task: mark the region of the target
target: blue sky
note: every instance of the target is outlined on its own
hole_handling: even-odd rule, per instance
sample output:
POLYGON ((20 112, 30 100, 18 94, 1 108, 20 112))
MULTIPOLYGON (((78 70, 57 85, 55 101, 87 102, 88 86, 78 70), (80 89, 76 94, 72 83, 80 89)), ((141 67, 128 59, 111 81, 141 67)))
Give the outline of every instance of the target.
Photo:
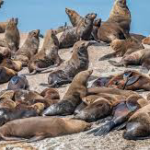
MULTIPOLYGON (((44 33, 48 29, 55 28, 67 22, 69 23, 69 19, 65 13, 65 7, 71 8, 74 9, 82 15, 84 15, 90 12, 94 12, 98 14, 98 16, 105 20, 108 18, 111 9, 113 4, 114 0, 5 0, 5 4, 3 6, 0 11, 0 21, 4 21, 12 17, 18 17, 19 19, 19 29, 23 31, 23 32, 27 32, 34 29, 41 29, 42 33, 44 33)), ((130 9, 132 14, 132 21, 131 32, 138 33, 148 36, 150 33, 150 20, 148 14, 150 14, 150 10, 149 8, 150 4, 150 0, 127 0, 130 9)))

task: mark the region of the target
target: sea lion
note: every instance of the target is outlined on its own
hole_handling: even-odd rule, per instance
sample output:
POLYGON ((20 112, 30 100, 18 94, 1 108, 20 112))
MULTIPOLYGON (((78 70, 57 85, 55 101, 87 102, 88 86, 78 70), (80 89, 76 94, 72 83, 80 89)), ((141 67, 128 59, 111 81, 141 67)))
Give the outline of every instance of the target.
POLYGON ((21 70, 22 70, 22 63, 19 61, 14 61, 10 59, 6 59, 8 58, 5 59, 4 58, 0 64, 0 66, 5 67, 6 67, 13 70, 17 72, 21 70))
POLYGON ((47 99, 51 99, 54 100, 57 99, 55 100, 60 99, 60 96, 57 90, 53 88, 47 88, 43 90, 40 94, 42 96, 47 99))
POLYGON ((0 65, 0 84, 8 82, 13 76, 17 75, 17 74, 14 70, 6 68, 7 67, 1 67, 0 65))
POLYGON ((11 51, 13 53, 17 51, 19 47, 20 40, 20 36, 19 31, 17 27, 18 23, 18 18, 13 18, 9 20, 7 26, 6 25, 5 35, 4 39, 0 40, 0 46, 9 48, 11 51))
POLYGON ((26 89, 30 88, 29 87, 28 81, 26 77, 27 76, 21 75, 16 76, 12 77, 8 84, 8 85, 7 89, 10 90, 26 89))
MULTIPOLYGON (((8 23, 8 21, 4 22, 0 22, 0 33, 4 33, 7 25, 8 23)), ((0 5, 1 7, 1 3, 0 1, 0 5)))
POLYGON ((128 140, 140 140, 149 139, 150 137, 150 125, 149 127, 150 123, 150 104, 149 104, 135 112, 129 119, 126 126, 126 130, 123 135, 124 138, 128 140))
POLYGON ((134 52, 129 55, 123 57, 120 62, 112 61, 110 59, 109 63, 115 66, 119 67, 124 66, 126 67, 130 65, 140 65, 144 68, 148 69, 148 70, 150 69, 150 65, 149 61, 150 63, 149 57, 150 59, 150 50, 148 49, 141 49, 143 50, 139 50, 135 52, 134 52))
POLYGON ((40 99, 43 100, 43 98, 38 92, 30 90, 28 90, 18 89, 20 90, 16 90, 14 95, 14 99, 13 100, 18 104, 32 105, 36 103, 36 100, 38 100, 38 103, 40 99))
POLYGON ((53 137, 70 134, 81 132, 87 130, 91 127, 91 124, 87 123, 83 121, 73 119, 65 118, 60 118, 42 117, 30 117, 32 118, 20 119, 9 122, 1 127, 0 128, 0 137, 4 140, 10 141, 11 140, 22 140, 22 138, 27 139, 24 141, 29 142, 34 142, 49 137, 53 137), (22 132, 22 128, 24 128, 24 132, 22 132), (11 130, 13 132, 8 132, 11 130))
POLYGON ((1 126, 7 122, 13 120, 23 118, 31 117, 36 116, 38 115, 35 109, 34 108, 26 107, 21 105, 17 105, 14 109, 9 108, 5 108, 4 106, 4 108, 0 108, 0 126, 1 126))
POLYGON ((134 38, 131 38, 131 37, 127 39, 122 40, 124 39, 116 39, 112 41, 110 45, 111 47, 111 48, 115 51, 109 54, 105 55, 98 60, 102 61, 106 59, 108 59, 112 57, 119 57, 126 56, 141 49, 144 49, 144 47, 141 42, 140 42, 134 38))
POLYGON ((59 55, 58 53, 59 47, 59 42, 53 30, 48 30, 46 33, 46 34, 43 45, 42 49, 34 56, 32 58, 29 62, 28 67, 30 73, 34 71, 35 73, 39 71, 46 70, 44 69, 49 68, 53 66, 53 67, 55 66, 59 66, 61 64, 62 60, 59 55))
POLYGON ((26 40, 22 46, 12 57, 12 59, 21 61, 23 65, 23 66, 27 66, 28 63, 32 56, 33 56, 37 53, 39 46, 39 38, 40 30, 34 30, 30 32, 29 32, 28 36, 26 40))
POLYGON ((131 13, 127 5, 127 4, 126 0, 115 0, 113 7, 110 13, 110 15, 107 21, 108 22, 113 22, 118 23, 121 28, 126 32, 124 33, 129 33, 130 29, 131 19, 131 13))
POLYGON ((147 37, 143 39, 142 42, 144 44, 150 45, 150 37, 147 37))
POLYGON ((119 74, 115 76, 111 79, 110 80, 107 84, 106 86, 108 87, 112 87, 121 89, 132 90, 142 90, 140 89, 148 91, 150 90, 150 79, 149 77, 145 75, 140 73, 140 72, 133 70, 127 70, 125 71, 124 72, 124 73, 119 74))
MULTIPOLYGON (((91 121, 95 121, 99 119, 103 118, 109 115, 111 115, 113 108, 120 103, 125 101, 126 100, 126 96, 122 95, 111 94, 107 93, 101 93, 98 95, 93 95, 93 97, 84 99, 84 104, 86 101, 87 106, 80 111, 75 116, 76 119, 80 119, 91 122, 91 121)), ((135 95, 137 95, 136 93, 135 95)))
POLYGON ((68 48, 74 45, 75 43, 76 42, 82 39, 83 40, 89 40, 89 38, 90 38, 93 27, 93 22, 97 15, 93 13, 89 13, 91 14, 87 14, 79 23, 78 26, 67 30, 64 32, 63 33, 60 38, 59 40, 60 44, 60 48, 68 48))
POLYGON ((58 87, 64 84, 70 83, 76 74, 80 72, 88 69, 89 62, 89 58, 87 49, 90 43, 86 41, 79 41, 74 44, 72 57, 67 61, 65 62, 61 65, 54 71, 49 74, 48 81, 49 86, 54 87, 58 87))
POLYGON ((93 29, 93 23, 95 19, 97 16, 98 15, 94 13, 90 13, 88 14, 84 17, 85 18, 81 20, 78 24, 76 30, 77 35, 79 35, 80 39, 83 40, 89 40, 90 37, 93 29))
POLYGON ((123 128, 126 124, 126 122, 131 115, 132 117, 132 113, 133 114, 139 109, 147 105, 149 102, 145 99, 140 96, 136 95, 133 95, 129 96, 127 100, 124 102, 120 103, 114 108, 113 113, 113 118, 111 120, 100 127, 97 128, 91 131, 90 132, 90 133, 94 133, 95 136, 100 136, 104 135, 103 136, 107 134, 113 129, 116 127, 119 128, 123 128))
POLYGON ((68 115, 73 114, 77 106, 81 103, 81 99, 86 96, 87 92, 87 86, 86 88, 87 81, 91 74, 92 74, 93 70, 86 70, 88 71, 83 71, 77 74, 74 78, 69 88, 62 99, 56 104, 52 105, 45 110, 42 114, 43 116, 48 115, 52 116, 57 115, 68 115))
POLYGON ((13 99, 15 91, 11 90, 4 90, 0 92, 0 99, 13 99))
POLYGON ((14 101, 10 99, 0 98, 0 109, 3 108, 11 109, 15 109, 16 105, 16 103, 14 101))
POLYGON ((82 16, 81 16, 75 11, 71 9, 67 8, 65 8, 65 11, 68 16, 70 20, 70 21, 75 28, 83 18, 82 16))

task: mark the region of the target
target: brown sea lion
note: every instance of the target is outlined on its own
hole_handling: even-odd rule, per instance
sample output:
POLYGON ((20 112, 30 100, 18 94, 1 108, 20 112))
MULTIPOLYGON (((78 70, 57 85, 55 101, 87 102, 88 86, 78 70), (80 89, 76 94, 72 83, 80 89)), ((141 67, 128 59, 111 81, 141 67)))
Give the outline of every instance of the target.
POLYGON ((140 73, 140 72, 133 70, 126 70, 125 72, 115 76, 111 79, 110 80, 107 84, 106 86, 111 87, 120 88, 118 89, 134 90, 142 90, 140 89, 148 91, 150 90, 150 79, 149 77, 145 75, 140 73))
POLYGON ((12 52, 13 53, 17 51, 19 47, 20 40, 20 36, 19 31, 17 27, 18 23, 18 18, 13 18, 11 19, 10 19, 6 27, 5 34, 5 35, 4 39, 0 40, 0 46, 9 48, 12 52))
POLYGON ((120 62, 112 61, 110 59, 109 63, 115 66, 119 67, 124 66, 126 67, 130 65, 140 65, 144 68, 148 69, 149 71, 150 67, 150 65, 149 61, 150 63, 149 57, 150 59, 150 49, 141 49, 143 50, 139 50, 135 52, 134 52, 129 55, 123 57, 120 62))
POLYGON ((87 49, 90 43, 86 41, 79 41, 74 44, 72 57, 67 61, 65 62, 56 69, 56 71, 54 71, 49 74, 48 81, 49 86, 53 87, 60 86, 64 84, 70 83, 76 74, 87 69, 88 69, 89 62, 89 58, 87 49))
POLYGON ((22 47, 12 56, 12 59, 21 61, 23 65, 23 66, 27 66, 28 63, 32 56, 33 56, 37 53, 39 46, 39 38, 40 30, 34 30, 30 32, 29 32, 28 36, 22 47))
POLYGON ((109 58, 114 57, 119 57, 126 56, 132 53, 141 49, 144 49, 144 46, 140 43, 142 42, 140 42, 134 38, 130 38, 126 39, 117 39, 112 41, 110 45, 111 45, 111 47, 114 51, 115 52, 105 55, 98 60, 102 61, 109 58))
POLYGON ((31 105, 36 103, 36 100, 38 100, 38 103, 40 99, 43 100, 43 98, 38 92, 30 90, 26 90, 20 89, 16 91, 15 90, 14 99, 13 100, 18 104, 20 104, 31 105))
POLYGON ((6 67, 13 70, 18 72, 18 71, 22 70, 22 63, 19 61, 14 61, 10 59, 6 59, 8 58, 5 59, 4 58, 0 64, 0 66, 5 67, 6 67))
POLYGON ((71 9, 67 8, 65 8, 65 11, 69 18, 73 26, 76 27, 83 18, 82 16, 81 16, 75 11, 71 9))
POLYGON ((113 22, 118 23, 121 28, 127 33, 129 33, 130 29, 131 19, 131 14, 129 8, 128 8, 126 0, 115 0, 113 7, 110 13, 110 15, 107 21, 108 22, 113 22))
POLYGON ((33 56, 28 65, 29 72, 33 72, 34 71, 35 73, 39 71, 42 71, 42 69, 45 70, 48 66, 48 68, 60 65, 60 64, 62 61, 62 60, 59 55, 58 53, 59 47, 59 42, 53 30, 48 30, 46 33, 46 37, 45 35, 43 46, 41 50, 34 56, 33 56))
POLYGON ((67 30, 62 34, 59 40, 60 44, 60 48, 67 48, 73 46, 75 43, 76 42, 80 40, 80 39, 85 40, 89 40, 89 38, 90 38, 93 27, 93 22, 97 15, 93 13, 89 13, 91 14, 87 14, 79 23, 78 26, 67 30))
MULTIPOLYGON (((8 24, 7 20, 6 22, 0 22, 0 33, 4 33, 7 25, 8 24)), ((1 6, 1 2, 0 4, 1 6)))
POLYGON ((55 100, 60 99, 60 96, 57 90, 53 88, 47 88, 43 90, 40 94, 42 96, 47 99, 53 99, 51 100, 57 99, 55 100))
POLYGON ((17 75, 17 74, 14 70, 6 68, 7 67, 1 67, 0 65, 0 84, 8 82, 13 76, 17 75))
POLYGON ((88 71, 83 71, 77 74, 73 80, 69 88, 64 96, 60 102, 49 107, 42 113, 43 116, 48 115, 52 116, 53 115, 68 115, 73 114, 77 106, 81 103, 81 99, 86 96, 87 92, 87 86, 86 88, 87 81, 91 74, 92 74, 93 70, 86 70, 88 71))
POLYGON ((132 113, 133 114, 139 109, 143 107, 149 103, 148 101, 140 96, 136 95, 131 95, 131 97, 130 95, 126 101, 119 104, 114 108, 113 113, 113 118, 111 120, 100 127, 97 128, 91 131, 90 132, 90 133, 94 133, 95 136, 100 136, 104 135, 103 136, 107 134, 113 129, 116 127, 119 129, 119 128, 123 128, 126 124, 126 122, 131 115, 132 117, 132 113))
POLYGON ((12 77, 8 84, 8 85, 7 89, 10 90, 26 89, 30 88, 29 87, 28 81, 26 77, 27 76, 21 75, 16 76, 12 77))
MULTIPOLYGON (((88 98, 87 97, 84 101, 84 104, 86 101, 87 107, 83 108, 78 114, 76 114, 75 118, 77 119, 81 119, 87 121, 95 121, 99 119, 103 118, 109 115, 111 115, 113 108, 120 103, 125 101, 127 97, 123 95, 119 95, 107 93, 100 93, 100 94, 95 96, 94 98, 94 94, 90 99, 88 98), (96 98, 97 97, 99 98, 96 98)), ((136 94, 135 94, 136 96, 138 95, 136 94)))
POLYGON ((21 140, 24 138, 26 142, 34 142, 49 137, 53 137, 70 134, 81 132, 87 130, 91 127, 91 124, 87 123, 83 121, 73 119, 65 118, 60 118, 42 117, 31 117, 33 118, 29 118, 16 120, 9 122, 0 128, 0 137, 4 140, 10 141, 13 140, 21 140), (22 132, 22 128, 24 128, 24 132, 22 132), (13 132, 8 132, 11 130, 13 132))
POLYGON ((129 119, 126 126, 126 130, 123 136, 125 139, 130 140, 140 140, 149 139, 150 137, 150 104, 149 104, 135 112, 129 119))
POLYGON ((6 108, 11 109, 15 109, 16 105, 16 103, 12 100, 10 99, 0 98, 0 108, 6 108))
POLYGON ((142 42, 143 44, 147 44, 150 45, 150 37, 147 37, 143 39, 142 42))
POLYGON ((81 20, 78 24, 76 30, 77 35, 79 35, 81 40, 89 40, 90 37, 93 29, 93 23, 95 19, 97 16, 98 15, 94 13, 90 13, 88 14, 84 17, 85 18, 81 20))

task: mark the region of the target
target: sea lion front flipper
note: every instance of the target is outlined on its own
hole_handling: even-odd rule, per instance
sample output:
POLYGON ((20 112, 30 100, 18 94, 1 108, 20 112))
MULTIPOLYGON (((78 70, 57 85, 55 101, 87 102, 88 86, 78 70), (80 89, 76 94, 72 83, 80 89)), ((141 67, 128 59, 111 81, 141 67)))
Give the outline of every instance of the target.
POLYGON ((109 63, 114 66, 119 67, 123 67, 124 65, 124 63, 122 62, 117 62, 112 60, 108 60, 109 63))
POLYGON ((35 136, 25 141, 28 143, 37 142, 37 141, 42 140, 46 137, 43 136, 35 136))
POLYGON ((107 123, 100 127, 100 129, 96 132, 93 134, 96 136, 104 136, 108 134, 111 130, 113 127, 114 129, 115 124, 114 121, 111 121, 107 123))
POLYGON ((105 55, 98 60, 101 61, 109 59, 115 57, 115 53, 114 52, 106 55, 105 55))
POLYGON ((139 80, 140 76, 139 74, 138 76, 134 76, 130 77, 129 78, 126 84, 126 86, 129 86, 133 84, 139 80))

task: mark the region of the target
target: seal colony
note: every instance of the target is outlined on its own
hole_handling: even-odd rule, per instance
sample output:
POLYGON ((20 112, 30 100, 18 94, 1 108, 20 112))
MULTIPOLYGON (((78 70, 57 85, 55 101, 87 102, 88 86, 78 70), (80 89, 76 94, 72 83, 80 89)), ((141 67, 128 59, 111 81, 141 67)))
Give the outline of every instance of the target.
MULTIPOLYGON (((108 60, 109 64, 118 67, 129 67, 129 65, 140 66, 141 71, 150 70, 150 50, 145 48, 145 44, 150 45, 150 38, 141 35, 130 33, 130 27, 132 19, 126 0, 115 0, 114 4, 109 17, 106 21, 101 20, 95 12, 90 12, 84 16, 82 16, 74 10, 66 7, 65 11, 69 18, 72 26, 62 26, 55 29, 47 30, 44 37, 41 36, 39 29, 35 29, 29 32, 27 37, 22 46, 20 44, 21 34, 18 28, 18 18, 12 18, 4 22, 0 22, 0 33, 4 34, 4 38, 0 40, 0 84, 8 83, 6 89, 0 91, 0 140, 24 142, 35 142, 49 137, 53 137, 82 132, 88 130, 87 134, 93 134, 96 136, 103 136, 115 129, 126 129, 122 137, 128 140, 141 140, 150 138, 150 118, 149 113, 150 109, 150 96, 144 97, 137 91, 150 91, 150 77, 146 74, 140 72, 134 69, 126 70, 117 74, 112 74, 109 76, 100 76, 93 80, 93 75, 96 68, 90 63, 90 53, 93 45, 105 44, 106 48, 109 44, 113 52, 100 57, 99 61, 103 61, 108 60), (43 91, 31 90, 32 86, 28 78, 29 75, 36 76, 39 74, 48 74, 47 83, 42 82, 39 86, 47 86, 43 91), (108 117, 112 116, 111 120, 103 125, 96 128, 91 128, 95 121, 108 117), (64 51, 63 48, 71 48, 69 59, 65 60, 61 57, 60 53, 64 51), (68 86, 62 98, 60 95, 59 89, 64 86, 68 86), (27 67, 29 73, 21 74, 21 70, 27 67), (120 61, 112 61, 111 58, 122 57, 120 61), (40 38, 45 39, 40 49, 40 38), (67 118, 68 115, 72 115, 71 118, 67 118)), ((3 1, 0 1, 0 8, 3 3, 3 1)))

